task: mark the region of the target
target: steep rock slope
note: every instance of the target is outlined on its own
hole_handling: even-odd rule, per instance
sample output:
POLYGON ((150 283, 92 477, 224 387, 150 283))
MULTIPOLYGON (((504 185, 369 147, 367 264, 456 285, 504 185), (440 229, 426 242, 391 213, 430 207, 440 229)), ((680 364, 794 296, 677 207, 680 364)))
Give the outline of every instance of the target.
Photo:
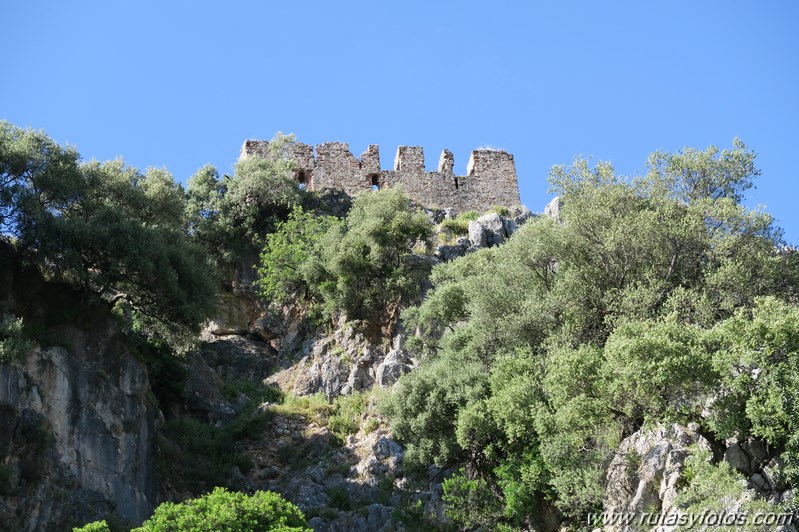
POLYGON ((103 308, 96 308, 81 301, 78 294, 65 287, 47 283, 36 274, 12 268, 13 260, 3 260, 0 310, 23 316, 26 326, 46 332, 47 345, 37 345, 23 363, 0 364, 0 467, 3 477, 0 505, 0 530, 54 530, 102 516, 115 516, 121 521, 139 522, 151 515, 158 498, 158 477, 156 465, 155 426, 157 409, 151 394, 147 371, 126 345, 122 334, 103 308))

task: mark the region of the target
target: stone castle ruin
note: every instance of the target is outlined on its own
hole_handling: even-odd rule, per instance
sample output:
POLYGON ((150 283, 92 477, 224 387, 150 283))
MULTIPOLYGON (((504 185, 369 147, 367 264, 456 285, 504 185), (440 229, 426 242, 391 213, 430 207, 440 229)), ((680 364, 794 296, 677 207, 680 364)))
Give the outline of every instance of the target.
MULTIPOLYGON (((370 145, 358 160, 350 151, 348 143, 326 142, 315 147, 301 143, 286 144, 281 156, 295 162, 295 178, 300 186, 315 191, 330 188, 341 189, 351 195, 370 190, 401 185, 412 200, 427 207, 452 208, 458 213, 470 210, 482 212, 493 206, 516 206, 521 204, 513 155, 503 151, 491 149, 479 149, 472 151, 465 176, 454 175, 454 155, 445 148, 440 157, 437 172, 426 172, 423 148, 418 146, 398 146, 392 170, 381 170, 378 145, 370 145)), ((269 141, 247 140, 242 146, 240 158, 251 156, 274 157, 269 151, 269 141)))

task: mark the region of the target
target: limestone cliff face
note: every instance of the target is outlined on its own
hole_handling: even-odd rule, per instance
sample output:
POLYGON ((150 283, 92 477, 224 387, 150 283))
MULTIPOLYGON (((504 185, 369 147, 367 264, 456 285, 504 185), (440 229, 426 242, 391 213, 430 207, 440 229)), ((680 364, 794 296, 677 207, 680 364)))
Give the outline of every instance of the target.
POLYGON ((124 337, 105 309, 82 304, 78 296, 67 288, 46 283, 36 274, 5 270, 2 276, 8 283, 0 287, 0 310, 24 316, 26 327, 40 327, 49 345, 36 347, 23 363, 0 364, 0 530, 63 530, 72 525, 80 525, 97 518, 114 515, 121 521, 140 522, 150 516, 158 500, 157 443, 154 424, 158 410, 151 392, 146 369, 125 344, 124 337))
POLYGON ((158 496, 155 444, 155 408, 147 403, 149 385, 144 367, 127 351, 115 349, 111 346, 70 351, 62 347, 39 348, 29 358, 24 368, 7 365, 0 367, 0 439, 0 449, 8 477, 6 498, 0 511, 0 528, 7 530, 43 530, 63 527, 69 523, 109 511, 134 522, 139 522, 151 515, 158 496))

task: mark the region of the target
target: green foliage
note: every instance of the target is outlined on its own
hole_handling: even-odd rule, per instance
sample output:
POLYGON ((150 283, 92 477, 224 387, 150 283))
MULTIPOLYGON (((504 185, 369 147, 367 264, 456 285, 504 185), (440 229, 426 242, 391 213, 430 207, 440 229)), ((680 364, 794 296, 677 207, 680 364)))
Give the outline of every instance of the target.
POLYGON ((478 364, 459 365, 457 371, 453 371, 453 366, 443 361, 434 361, 422 371, 412 372, 400 380, 399 387, 383 406, 384 411, 392 420, 391 425, 397 438, 409 441, 414 438, 413 444, 408 446, 404 461, 407 470, 418 469, 425 470, 427 464, 432 463, 442 467, 448 467, 465 461, 468 456, 468 448, 459 445, 456 429, 460 410, 486 396, 488 392, 487 374, 478 364))
MULTIPOLYGON (((184 388, 188 375, 188 371, 180 357, 175 356, 173 349, 168 345, 154 341, 132 329, 127 329, 127 343, 138 360, 145 364, 151 389, 161 409, 166 411, 170 403, 184 400, 184 388)), ((126 325, 123 315, 123 326, 126 325)))
POLYGON ((33 342, 24 336, 23 322, 21 318, 16 318, 9 314, 0 314, 0 363, 23 363, 33 348, 33 342))
POLYGON ((464 235, 468 234, 468 230, 469 222, 477 219, 478 215, 477 211, 466 211, 453 218, 446 219, 440 224, 441 229, 449 231, 457 235, 464 235))
POLYGON ((794 449, 799 450, 797 398, 799 368, 794 341, 799 326, 799 310, 775 299, 796 295, 797 265, 790 253, 777 252, 782 241, 769 215, 742 207, 740 199, 758 173, 753 165, 754 155, 736 140, 731 151, 685 149, 681 154, 653 154, 647 175, 631 179, 618 176, 607 162, 591 168, 585 160, 551 170, 552 189, 562 197, 561 224, 545 216, 528 221, 504 246, 480 251, 434 267, 431 277, 434 286, 420 305, 404 312, 405 328, 419 332, 407 345, 422 357, 422 367, 401 379, 386 409, 396 436, 407 445, 406 469, 422 471, 431 462, 443 467, 464 466, 470 475, 453 482, 447 501, 452 512, 464 523, 494 522, 512 526, 530 526, 542 501, 551 501, 565 517, 577 520, 601 507, 606 469, 620 440, 648 423, 693 422, 709 425, 701 415, 709 394, 722 390, 712 408, 711 428, 722 438, 734 431, 756 435, 785 450, 786 472, 795 475, 794 449), (495 507, 474 502, 489 493, 497 500, 495 507))
POLYGON ((775 504, 763 499, 758 499, 752 491, 747 490, 745 477, 733 469, 724 461, 713 465, 709 450, 693 447, 685 463, 685 472, 683 477, 687 485, 678 495, 677 504, 683 513, 698 515, 709 512, 714 512, 719 515, 740 503, 737 515, 748 515, 750 520, 729 526, 717 526, 713 530, 757 532, 765 529, 763 523, 756 525, 752 517, 761 514, 769 513, 786 515, 793 512, 792 501, 779 504, 775 504))
POLYGON ((328 491, 329 498, 328 505, 333 508, 343 511, 348 511, 352 509, 352 504, 350 500, 349 493, 344 485, 340 485, 330 488, 328 491))
POLYGON ((775 447, 784 447, 785 472, 790 484, 799 484, 799 381, 799 308, 786 304, 773 297, 759 299, 753 309, 741 309, 736 315, 721 323, 708 335, 715 348, 713 363, 719 373, 724 393, 713 405, 711 412, 711 424, 721 437, 727 437, 736 432, 759 436, 775 447))
POLYGON ((85 526, 77 528, 73 528, 73 532, 112 532, 109 526, 105 520, 102 520, 91 523, 85 525, 85 526))
POLYGON ((453 523, 449 522, 443 523, 434 516, 426 513, 422 501, 417 499, 415 502, 405 501, 395 508, 392 514, 392 518, 395 522, 400 523, 408 530, 443 531, 454 532, 459 530, 453 523))
MULTIPOLYGON (((262 245, 260 238, 274 229, 274 220, 285 218, 292 206, 300 203, 301 193, 296 183, 291 177, 294 163, 282 157, 272 160, 259 157, 248 157, 237 161, 235 168, 235 177, 228 182, 223 205, 225 214, 229 221, 247 237, 255 243, 262 245)), ((282 144, 294 142, 293 137, 283 137, 279 135, 270 142, 270 149, 278 149, 282 144)))
POLYGON ((486 212, 486 214, 495 213, 501 216, 505 216, 506 217, 510 215, 510 209, 505 206, 496 206, 496 205, 489 208, 486 212))
POLYGON ((321 392, 308 396, 300 396, 288 394, 283 397, 281 404, 270 405, 269 410, 280 415, 303 415, 308 419, 314 421, 323 426, 327 425, 327 418, 334 408, 327 400, 323 393, 321 392))
POLYGON ((348 319, 374 321, 387 314, 391 314, 391 309, 414 300, 420 294, 420 284, 429 272, 428 262, 414 255, 413 250, 420 243, 428 247, 431 234, 431 225, 423 213, 413 211, 409 200, 399 187, 362 194, 355 201, 343 225, 333 225, 321 242, 321 259, 313 265, 312 278, 319 287, 328 315, 332 316, 342 310, 348 319))
POLYGON ((279 133, 269 143, 270 157, 248 157, 237 162, 234 175, 220 178, 216 169, 208 165, 203 167, 189 179, 186 213, 191 233, 222 263, 229 263, 263 247, 264 236, 274 231, 278 222, 286 218, 293 207, 302 203, 303 193, 292 178, 294 165, 285 155, 285 148, 296 141, 293 136, 279 133))
POLYGON ((78 168, 79 154, 71 147, 62 148, 43 132, 18 128, 4 120, 0 122, 0 234, 9 234, 19 238, 36 223, 45 211, 61 212, 78 199, 85 189, 85 181, 78 168))
POLYGON ((267 237, 266 244, 261 254, 261 265, 258 271, 259 276, 258 283, 262 297, 278 304, 283 304, 298 296, 307 300, 319 297, 318 287, 309 284, 311 261, 319 260, 322 252, 320 246, 326 233, 337 225, 337 219, 330 216, 316 216, 305 212, 297 205, 286 220, 278 223, 276 230, 267 237))
POLYGON ((362 392, 344 396, 338 396, 335 401, 333 412, 328 421, 328 428, 337 436, 343 440, 349 435, 354 434, 358 432, 363 414, 367 412, 369 408, 369 396, 368 392, 362 392))
POLYGON ((273 403, 282 401, 284 397, 283 393, 276 386, 270 385, 251 379, 224 379, 222 393, 226 401, 231 402, 237 401, 241 395, 246 396, 251 404, 255 405, 259 405, 265 402, 273 403))
POLYGON ((334 402, 332 412, 328 420, 328 428, 341 440, 345 440, 348 435, 355 434, 361 429, 362 421, 366 420, 362 428, 367 434, 379 428, 380 422, 376 417, 379 404, 383 403, 387 395, 377 390, 370 390, 337 397, 334 402))
POLYGON ((161 474, 180 489, 196 493, 213 486, 224 485, 232 468, 237 467, 244 472, 249 471, 252 466, 247 456, 235 450, 236 432, 242 430, 242 426, 230 424, 220 428, 189 417, 166 422, 159 440, 160 453, 159 462, 161 474))
POLYGON ((443 486, 444 493, 443 499, 446 504, 446 513, 448 517, 458 524, 465 528, 482 527, 493 527, 498 521, 501 516, 501 509, 495 496, 486 482, 482 479, 468 479, 462 469, 458 474, 444 481, 443 486))
POLYGON ((168 530, 178 532, 251 532, 266 531, 297 532, 309 530, 302 512, 295 506, 273 492, 258 491, 249 496, 241 493, 227 491, 223 488, 215 488, 212 492, 200 498, 189 500, 179 504, 167 502, 160 505, 152 517, 143 524, 136 532, 155 532, 168 530))
POLYGON ((196 331, 200 323, 213 312, 217 285, 215 270, 205 250, 186 234, 186 197, 183 189, 165 169, 151 169, 142 174, 120 161, 79 163, 79 156, 73 148, 61 148, 41 132, 19 129, 3 121, 0 125, 0 226, 5 234, 13 235, 15 247, 37 263, 47 276, 71 282, 110 301, 126 303, 132 320, 149 336, 170 340, 180 335, 174 331, 196 331))
POLYGON ((345 220, 340 222, 330 216, 315 217, 296 208, 286 221, 278 225, 276 232, 269 236, 261 257, 259 286, 264 297, 280 303, 299 291, 313 304, 321 304, 327 317, 334 317, 343 312, 349 320, 366 320, 380 326, 379 321, 395 315, 399 306, 414 301, 420 293, 420 285, 429 273, 429 262, 413 253, 418 246, 429 247, 431 226, 425 214, 412 211, 410 202, 401 189, 394 188, 361 195, 355 201, 345 220))
POLYGON ((235 449, 237 441, 261 439, 272 421, 273 406, 266 412, 260 411, 259 406, 266 401, 277 401, 284 398, 279 390, 270 385, 248 379, 226 381, 222 391, 226 401, 237 402, 243 395, 247 401, 239 410, 235 418, 222 426, 208 424, 191 417, 180 418, 166 423, 160 435, 160 467, 162 474, 178 487, 196 494, 211 486, 226 485, 233 467, 245 473, 253 467, 247 455, 235 449))
POLYGON ((364 424, 363 429, 366 434, 370 434, 376 430, 380 427, 380 421, 375 418, 371 418, 364 424))
POLYGON ((683 420, 697 417, 702 410, 701 394, 719 380, 719 375, 713 371, 710 358, 702 341, 703 331, 697 327, 677 322, 672 315, 662 320, 625 323, 614 330, 604 347, 605 363, 603 368, 606 387, 604 391, 614 408, 630 420, 677 418, 683 420))
POLYGON ((190 234, 199 241, 217 258, 230 256, 230 250, 226 249, 230 243, 232 229, 225 224, 223 209, 223 199, 225 195, 227 180, 221 180, 215 167, 206 164, 188 179, 187 190, 186 216, 190 234))

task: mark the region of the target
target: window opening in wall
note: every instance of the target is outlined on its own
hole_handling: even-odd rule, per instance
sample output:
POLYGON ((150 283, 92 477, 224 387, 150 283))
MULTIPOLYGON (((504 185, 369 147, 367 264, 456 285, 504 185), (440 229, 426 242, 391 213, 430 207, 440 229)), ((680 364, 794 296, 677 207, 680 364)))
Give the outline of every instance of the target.
POLYGON ((459 188, 459 182, 457 177, 455 177, 454 180, 455 189, 458 190, 459 188))
POLYGON ((379 176, 376 174, 371 174, 370 176, 371 188, 374 192, 374 190, 378 190, 380 189, 379 182, 379 176))
POLYGON ((307 188, 305 171, 301 170, 299 170, 296 177, 298 183, 298 187, 300 190, 304 190, 307 188))

